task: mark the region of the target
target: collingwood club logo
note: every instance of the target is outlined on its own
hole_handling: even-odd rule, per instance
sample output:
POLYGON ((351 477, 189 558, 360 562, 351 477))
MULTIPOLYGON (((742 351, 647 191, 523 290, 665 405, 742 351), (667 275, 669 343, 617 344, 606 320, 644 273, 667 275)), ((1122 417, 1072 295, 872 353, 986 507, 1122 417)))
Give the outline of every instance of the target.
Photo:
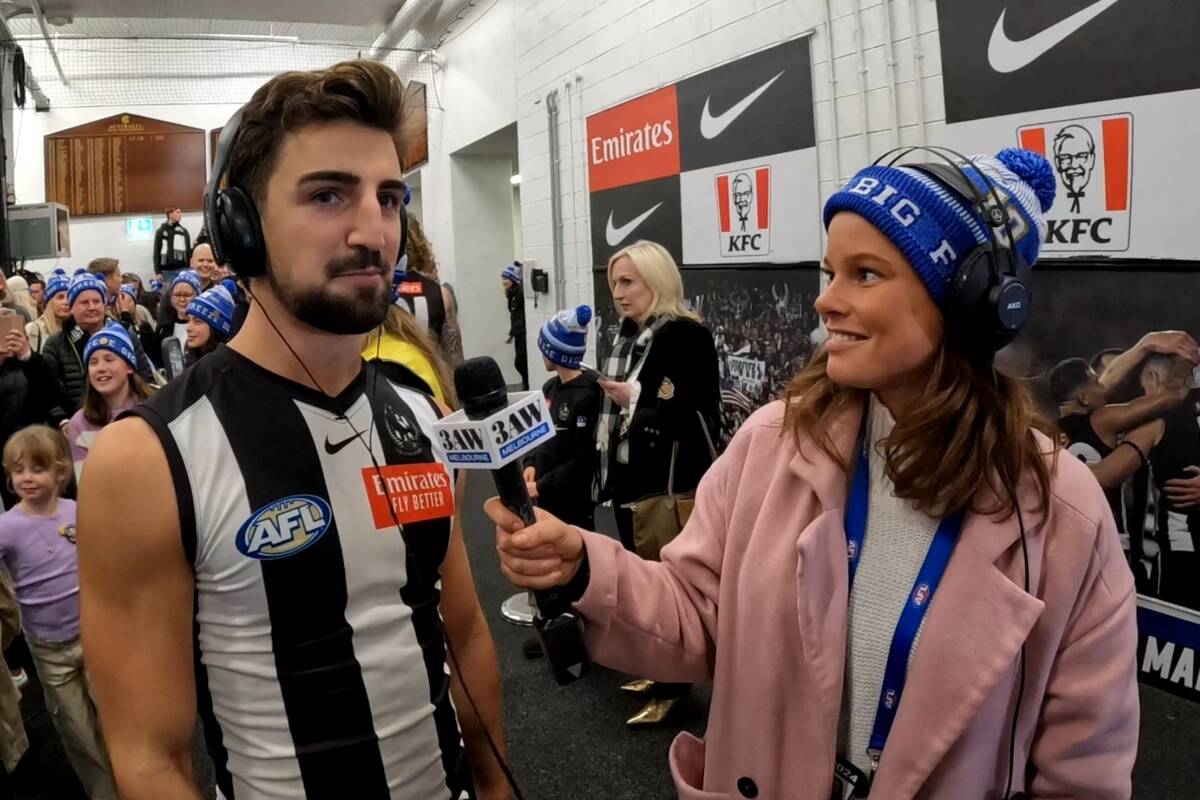
POLYGON ((721 257, 761 256, 770 253, 770 166, 762 166, 716 175, 716 186, 721 257))
POLYGON ((393 443, 401 454, 407 456, 417 455, 421 450, 421 437, 414 425, 393 407, 389 405, 384 409, 384 417, 385 427, 393 443))

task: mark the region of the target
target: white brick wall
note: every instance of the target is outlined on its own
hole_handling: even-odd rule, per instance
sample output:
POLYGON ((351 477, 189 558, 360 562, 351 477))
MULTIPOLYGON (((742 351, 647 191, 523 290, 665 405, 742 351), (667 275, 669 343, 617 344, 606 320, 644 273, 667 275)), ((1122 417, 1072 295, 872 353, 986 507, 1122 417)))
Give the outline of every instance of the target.
MULTIPOLYGON (((871 0, 861 0, 869 138, 865 143, 856 0, 829 0, 836 85, 831 85, 825 23, 825 0, 614 0, 584 2, 530 0, 519 14, 515 32, 518 125, 526 256, 549 270, 552 264, 545 95, 555 89, 559 96, 567 304, 594 301, 585 169, 584 117, 622 101, 811 30, 821 197, 825 197, 858 168, 893 146, 921 141, 912 19, 915 13, 927 139, 937 138, 932 129, 944 123, 934 0, 871 0), (889 10, 896 85, 889 69, 885 10, 889 10), (839 159, 835 159, 834 108, 839 159), (892 108, 899 107, 899 120, 893 120, 892 108)), ((537 375, 536 332, 555 310, 526 303, 532 375, 537 375)), ((448 114, 455 99, 447 97, 448 114)))

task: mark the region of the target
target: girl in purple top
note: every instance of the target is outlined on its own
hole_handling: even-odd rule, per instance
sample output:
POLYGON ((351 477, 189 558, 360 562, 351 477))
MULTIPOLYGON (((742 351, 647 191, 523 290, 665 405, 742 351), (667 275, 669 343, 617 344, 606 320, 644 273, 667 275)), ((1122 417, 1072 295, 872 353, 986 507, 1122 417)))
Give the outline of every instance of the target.
POLYGON ((79 632, 79 595, 75 529, 76 504, 59 496, 70 478, 71 462, 63 436, 46 426, 29 426, 13 434, 3 448, 3 465, 20 503, 0 516, 0 557, 12 578, 21 612, 23 628, 43 690, 46 705, 64 745, 64 749, 91 800, 117 798, 109 762, 87 681, 79 632))
POLYGON ((88 383, 85 389, 82 406, 68 422, 65 432, 78 479, 87 455, 100 430, 122 412, 150 396, 145 382, 135 372, 137 360, 132 339, 124 327, 111 322, 92 337, 85 346, 84 359, 88 372, 88 383))

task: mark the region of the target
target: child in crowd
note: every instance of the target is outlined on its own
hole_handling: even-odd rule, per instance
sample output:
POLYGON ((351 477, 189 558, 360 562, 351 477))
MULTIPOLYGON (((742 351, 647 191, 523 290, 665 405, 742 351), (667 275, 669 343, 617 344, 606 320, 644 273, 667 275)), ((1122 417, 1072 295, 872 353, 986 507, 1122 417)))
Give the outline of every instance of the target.
POLYGON ((567 523, 589 530, 594 529, 594 504, 592 491, 596 465, 595 430, 604 397, 594 370, 582 371, 581 364, 586 348, 587 326, 592 318, 590 306, 582 305, 575 309, 562 311, 543 326, 539 333, 538 346, 543 355, 546 368, 557 373, 544 384, 543 390, 556 431, 554 437, 535 451, 533 466, 526 468, 525 475, 530 495, 541 507, 567 523))
POLYGON ((131 337, 123 326, 111 322, 90 338, 85 348, 84 359, 89 375, 82 406, 68 422, 65 432, 69 444, 77 479, 88 452, 100 430, 121 413, 149 397, 149 391, 144 381, 135 371, 136 357, 131 337))
POLYGON ((44 700, 68 757, 90 800, 117 800, 113 776, 87 680, 80 637, 78 582, 75 536, 76 504, 59 496, 71 476, 71 462, 62 435, 46 426, 29 426, 13 434, 3 448, 3 465, 20 503, 0 516, 0 559, 11 574, 21 612, 25 634, 43 690, 44 700))
POLYGON ((187 325, 185 365, 189 367, 230 338, 232 330, 235 301, 226 288, 219 284, 202 293, 189 303, 187 310, 187 325))

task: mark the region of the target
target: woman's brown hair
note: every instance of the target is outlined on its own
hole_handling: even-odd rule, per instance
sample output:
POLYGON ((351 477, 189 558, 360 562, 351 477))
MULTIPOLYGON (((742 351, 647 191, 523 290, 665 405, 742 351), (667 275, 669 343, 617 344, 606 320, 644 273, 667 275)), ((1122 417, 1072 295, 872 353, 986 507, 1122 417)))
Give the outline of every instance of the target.
MULTIPOLYGON (((85 386, 82 408, 84 419, 93 425, 100 426, 107 425, 111 420, 112 411, 103 395, 92 387, 89 379, 85 386)), ((146 382, 135 372, 131 372, 128 377, 130 395, 140 400, 145 400, 149 398, 150 392, 146 382)))
POLYGON ((428 334, 418 320, 410 312, 393 303, 389 308, 385 323, 385 327, 389 332, 412 345, 429 361, 441 386, 446 403, 452 409, 457 409, 457 400, 452 375, 446 363, 437 350, 428 334))
MULTIPOLYGON (((895 496, 912 501, 918 510, 935 517, 944 517, 964 509, 989 514, 1013 510, 1010 495, 1022 478, 1032 475, 1038 495, 1038 512, 1043 515, 1049 510, 1051 469, 1033 432, 1038 429, 1055 441, 1055 430, 1037 411, 1029 391, 1021 382, 950 348, 942 347, 932 363, 924 386, 880 446, 895 496), (979 489, 988 487, 999 501, 991 507, 978 508, 972 505, 979 489)), ((847 472, 851 467, 839 453, 829 434, 831 420, 868 400, 869 391, 835 384, 826 374, 827 354, 823 348, 806 368, 794 378, 785 393, 785 427, 793 435, 798 450, 807 437, 847 472)))
POLYGON ((10 436, 3 448, 3 466, 10 479, 14 468, 22 459, 28 459, 32 466, 47 470, 53 469, 57 474, 59 492, 64 491, 72 475, 72 461, 66 440, 62 434, 45 425, 32 425, 21 429, 10 436))
POLYGON ((411 215, 408 219, 408 234, 406 252, 408 256, 408 270, 430 277, 435 273, 436 265, 431 246, 419 221, 411 215))

